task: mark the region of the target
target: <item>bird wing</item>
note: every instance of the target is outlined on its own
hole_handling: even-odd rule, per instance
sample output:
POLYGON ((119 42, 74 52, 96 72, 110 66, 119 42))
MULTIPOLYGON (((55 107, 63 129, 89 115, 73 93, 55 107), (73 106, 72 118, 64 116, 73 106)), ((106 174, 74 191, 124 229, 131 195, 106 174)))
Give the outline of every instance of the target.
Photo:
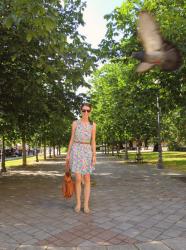
POLYGON ((138 31, 138 35, 140 39, 141 40, 145 50, 147 53, 158 50, 161 50, 162 46, 162 38, 159 31, 159 28, 154 19, 149 13, 145 12, 141 12, 139 16, 138 25, 137 24, 138 31))
POLYGON ((164 53, 165 54, 164 59, 162 63, 161 68, 166 71, 173 71, 179 68, 182 64, 183 63, 182 58, 181 52, 171 43, 168 41, 164 41, 163 45, 164 53))
POLYGON ((156 65, 145 62, 143 62, 141 63, 137 66, 136 72, 141 73, 145 72, 149 70, 156 65))

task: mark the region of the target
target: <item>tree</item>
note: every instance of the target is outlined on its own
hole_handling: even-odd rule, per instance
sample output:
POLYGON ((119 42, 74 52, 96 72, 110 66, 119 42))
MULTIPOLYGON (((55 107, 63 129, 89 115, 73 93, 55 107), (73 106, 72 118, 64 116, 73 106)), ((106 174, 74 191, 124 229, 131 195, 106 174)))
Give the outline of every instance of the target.
MULTIPOLYGON (((136 109, 135 114, 139 114, 138 119, 134 119, 134 121, 142 121, 143 125, 145 120, 143 119, 144 113, 140 112, 144 107, 145 114, 149 109, 147 105, 156 107, 155 106, 157 96, 159 99, 162 112, 162 121, 165 121, 164 116, 165 116, 172 111, 178 108, 186 108, 186 90, 184 86, 185 73, 185 48, 184 43, 186 32, 184 25, 185 19, 184 1, 157 1, 149 0, 141 1, 135 0, 133 1, 125 1, 120 7, 115 9, 112 13, 105 16, 107 23, 107 31, 106 36, 100 45, 100 58, 111 60, 114 64, 120 62, 120 65, 123 69, 128 68, 128 65, 132 65, 133 70, 125 73, 130 76, 129 81, 131 81, 131 87, 133 94, 131 96, 132 100, 137 99, 137 105, 133 107, 136 109), (146 10, 152 12, 155 16, 160 25, 161 31, 164 37, 177 45, 183 55, 183 67, 176 72, 167 73, 159 71, 159 69, 155 69, 143 75, 138 76, 135 72, 136 62, 130 57, 132 52, 142 49, 137 39, 136 28, 136 21, 140 10, 146 10), (144 106, 145 102, 141 99, 142 95, 149 102, 144 106)), ((144 127, 145 131, 141 130, 141 123, 138 122, 139 126, 134 125, 132 127, 133 133, 137 137, 147 131, 149 126, 144 127), (135 130, 138 127, 139 131, 135 130)), ((151 116, 155 114, 154 111, 148 115, 151 116)), ((149 117, 145 115, 146 119, 149 117)), ((154 136, 152 132, 151 137, 154 136)))
MULTIPOLYGON (((85 42, 84 37, 79 34, 77 30, 79 25, 83 25, 82 12, 85 6, 85 4, 78 0, 74 1, 67 1, 64 7, 57 0, 47 1, 11 1, 3 0, 0 5, 0 32, 1 36, 0 47, 0 69, 2 73, 0 77, 0 117, 4 123, 11 117, 15 125, 14 128, 22 139, 23 143, 23 164, 26 165, 25 149, 25 145, 31 138, 36 133, 50 121, 51 112, 53 112, 52 117, 57 120, 61 112, 56 113, 53 109, 53 103, 57 103, 58 107, 57 110, 73 110, 77 102, 75 96, 75 92, 79 86, 87 86, 83 76, 90 74, 93 68, 96 59, 92 52, 90 45, 85 42)), ((65 112, 63 119, 67 116, 65 112)))
MULTIPOLYGON (((126 144, 125 148, 127 149, 127 144, 131 139, 140 142, 145 141, 156 135, 156 99, 154 96, 155 88, 153 93, 151 88, 150 90, 145 88, 142 84, 138 83, 138 78, 131 77, 132 69, 133 65, 129 65, 124 68, 122 68, 120 63, 114 63, 112 64, 107 64, 97 71, 93 80, 93 87, 91 93, 91 98, 94 107, 93 112, 93 118, 97 121, 98 131, 101 131, 98 140, 107 142, 112 144, 117 141, 117 143, 121 142, 126 144), (136 89, 135 85, 139 86, 136 89), (150 102, 153 105, 149 105, 150 102)), ((126 159, 127 157, 127 151, 126 153, 126 159)))

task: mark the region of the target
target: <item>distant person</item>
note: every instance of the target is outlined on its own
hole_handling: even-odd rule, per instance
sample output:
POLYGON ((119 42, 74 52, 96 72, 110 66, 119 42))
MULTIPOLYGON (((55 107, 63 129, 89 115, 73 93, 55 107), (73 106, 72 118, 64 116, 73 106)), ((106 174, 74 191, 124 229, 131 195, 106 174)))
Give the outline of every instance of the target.
POLYGON ((71 137, 66 158, 67 166, 67 172, 69 167, 74 174, 75 172, 76 184, 75 182, 76 190, 76 203, 75 212, 80 212, 81 208, 81 183, 84 183, 84 213, 90 213, 89 203, 90 193, 90 176, 93 172, 95 170, 94 166, 96 162, 96 124, 90 120, 91 106, 89 103, 83 103, 81 106, 81 110, 82 118, 73 122, 72 127, 71 137))

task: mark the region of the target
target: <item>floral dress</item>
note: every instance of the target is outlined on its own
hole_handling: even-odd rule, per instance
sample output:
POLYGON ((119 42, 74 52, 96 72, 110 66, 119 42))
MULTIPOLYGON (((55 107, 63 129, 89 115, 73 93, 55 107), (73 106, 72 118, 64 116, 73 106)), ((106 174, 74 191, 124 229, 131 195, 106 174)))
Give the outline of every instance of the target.
POLYGON ((75 173, 79 173, 83 175, 90 173, 90 174, 93 172, 94 168, 92 164, 92 157, 91 138, 93 125, 89 123, 85 125, 80 121, 82 120, 77 120, 77 124, 74 137, 74 141, 70 152, 70 167, 72 172, 75 173), (79 142, 85 142, 89 144, 83 144, 79 142))

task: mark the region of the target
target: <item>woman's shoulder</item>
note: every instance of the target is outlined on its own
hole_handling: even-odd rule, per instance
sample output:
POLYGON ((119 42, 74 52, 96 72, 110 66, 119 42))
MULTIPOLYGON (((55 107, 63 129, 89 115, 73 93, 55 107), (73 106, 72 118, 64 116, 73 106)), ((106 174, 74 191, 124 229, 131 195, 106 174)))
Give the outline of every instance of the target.
POLYGON ((79 122, 79 120, 75 120, 72 122, 72 126, 75 127, 76 127, 79 122))
POLYGON ((92 127, 95 128, 96 126, 96 124, 93 120, 92 122, 92 127))

